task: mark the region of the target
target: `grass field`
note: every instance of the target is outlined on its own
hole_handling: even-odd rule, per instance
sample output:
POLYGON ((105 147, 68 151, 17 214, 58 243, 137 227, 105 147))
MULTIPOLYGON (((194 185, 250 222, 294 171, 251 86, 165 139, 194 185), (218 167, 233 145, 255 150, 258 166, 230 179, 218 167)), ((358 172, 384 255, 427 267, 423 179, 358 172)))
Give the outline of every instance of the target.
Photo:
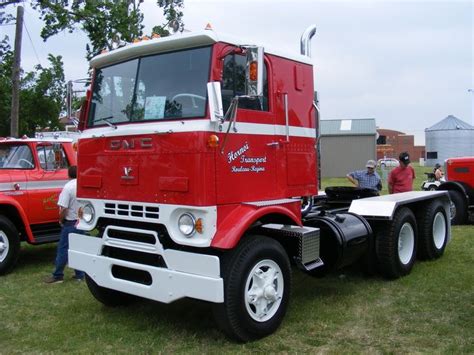
POLYGON ((312 278, 294 269, 293 291, 287 315, 278 331, 269 337, 247 344, 237 344, 228 340, 215 326, 209 304, 193 300, 183 300, 167 305, 146 301, 124 308, 108 309, 93 299, 84 283, 71 280, 72 270, 67 269, 66 280, 63 284, 46 285, 42 281, 52 270, 56 246, 23 247, 18 266, 11 274, 0 278, 0 354, 23 353, 184 353, 248 353, 252 352, 273 353, 474 353, 474 274, 472 266, 474 250, 474 225, 453 227, 453 237, 442 258, 431 262, 417 262, 411 274, 399 280, 388 281, 378 277, 367 277, 356 268, 349 268, 320 279, 312 278))

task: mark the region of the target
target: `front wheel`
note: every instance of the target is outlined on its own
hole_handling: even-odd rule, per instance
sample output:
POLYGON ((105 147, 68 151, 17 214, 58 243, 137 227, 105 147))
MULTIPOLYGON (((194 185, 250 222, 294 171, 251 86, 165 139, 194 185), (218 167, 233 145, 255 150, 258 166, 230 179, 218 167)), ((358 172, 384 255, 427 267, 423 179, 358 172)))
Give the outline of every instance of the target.
POLYGON ((20 241, 18 232, 14 224, 7 218, 3 216, 0 216, 0 275, 3 275, 9 272, 14 266, 18 259, 20 247, 20 241))
POLYGON ((291 269, 289 259, 281 244, 270 238, 262 236, 247 236, 236 249, 223 257, 224 298, 224 302, 213 306, 214 316, 219 327, 230 337, 243 342, 261 338, 274 332, 280 325, 286 312, 290 296, 291 284, 291 269))
POLYGON ((392 221, 384 227, 377 230, 376 235, 376 250, 377 258, 380 270, 383 276, 393 279, 409 274, 414 264, 416 255, 417 229, 416 220, 412 211, 406 207, 402 207, 396 212, 392 221))
POLYGON ((92 295, 100 302, 107 306, 112 307, 124 306, 133 303, 137 298, 136 296, 128 294, 118 291, 106 288, 100 286, 90 277, 86 273, 85 277, 86 283, 92 295))

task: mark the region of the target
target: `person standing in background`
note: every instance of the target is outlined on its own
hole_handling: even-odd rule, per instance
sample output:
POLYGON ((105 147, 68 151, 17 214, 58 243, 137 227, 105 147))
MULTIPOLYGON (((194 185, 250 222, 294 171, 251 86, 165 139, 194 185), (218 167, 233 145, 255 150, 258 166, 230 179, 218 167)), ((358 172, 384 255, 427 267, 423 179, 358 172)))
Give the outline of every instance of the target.
MULTIPOLYGON (((59 222, 61 226, 61 233, 57 248, 57 253, 55 263, 55 269, 51 276, 45 279, 45 283, 51 284, 63 282, 64 276, 64 270, 68 260, 68 249, 69 241, 68 239, 69 233, 83 233, 75 228, 78 220, 78 210, 79 206, 76 198, 77 182, 76 178, 77 174, 77 166, 70 166, 68 170, 68 175, 71 180, 66 184, 61 192, 58 200, 59 212, 59 222)), ((73 279, 80 281, 84 279, 84 272, 76 270, 73 279)))
POLYGON ((390 173, 388 179, 388 188, 389 194, 412 191, 413 189, 413 182, 415 179, 415 172, 413 168, 410 164, 410 155, 406 152, 402 152, 399 156, 400 166, 393 169, 390 173))

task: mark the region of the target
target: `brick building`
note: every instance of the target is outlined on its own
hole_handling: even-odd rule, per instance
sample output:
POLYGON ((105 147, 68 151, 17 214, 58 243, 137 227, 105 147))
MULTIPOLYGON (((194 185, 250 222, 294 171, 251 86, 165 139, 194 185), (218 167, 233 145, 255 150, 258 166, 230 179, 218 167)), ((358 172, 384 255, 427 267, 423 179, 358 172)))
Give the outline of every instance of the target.
POLYGON ((389 157, 398 158, 398 154, 405 151, 409 153, 412 161, 419 161, 419 159, 425 157, 425 146, 415 146, 414 141, 414 136, 405 134, 405 133, 398 131, 386 129, 377 129, 378 136, 377 141, 377 159, 380 159, 384 157, 389 157))

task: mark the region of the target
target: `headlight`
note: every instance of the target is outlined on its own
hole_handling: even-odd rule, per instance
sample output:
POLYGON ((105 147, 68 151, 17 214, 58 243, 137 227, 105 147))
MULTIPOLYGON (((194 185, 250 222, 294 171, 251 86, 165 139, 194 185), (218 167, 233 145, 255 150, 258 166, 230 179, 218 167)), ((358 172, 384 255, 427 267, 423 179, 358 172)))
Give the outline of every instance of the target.
POLYGON ((91 204, 87 203, 89 204, 84 205, 82 209, 82 214, 81 218, 87 223, 91 223, 94 219, 95 213, 94 208, 91 204))
POLYGON ((196 221, 193 215, 189 213, 184 213, 179 217, 178 221, 178 225, 179 229, 183 235, 187 237, 191 237, 194 233, 195 231, 196 221))

